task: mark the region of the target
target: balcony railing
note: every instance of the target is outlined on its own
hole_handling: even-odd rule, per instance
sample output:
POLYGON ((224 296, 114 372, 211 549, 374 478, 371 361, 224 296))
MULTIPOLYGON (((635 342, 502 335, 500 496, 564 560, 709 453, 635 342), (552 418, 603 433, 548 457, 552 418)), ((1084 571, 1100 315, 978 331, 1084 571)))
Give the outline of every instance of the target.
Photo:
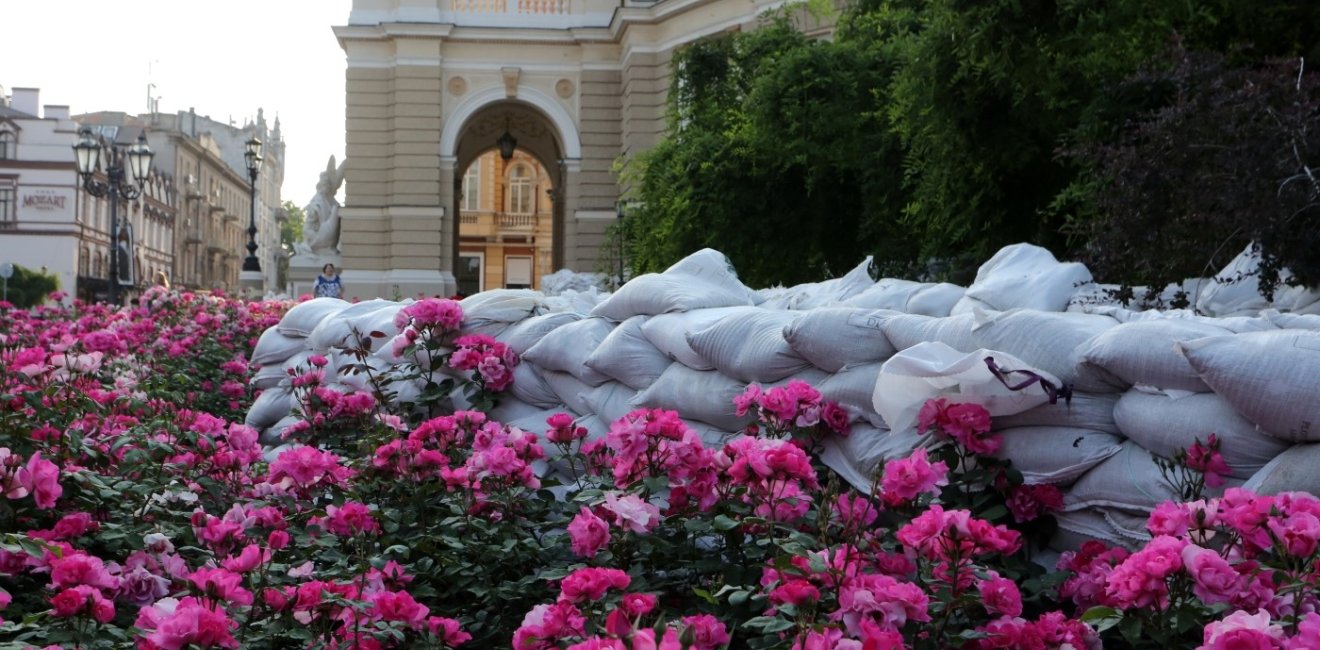
POLYGON ((503 235, 519 235, 523 236, 535 233, 539 222, 543 218, 549 219, 549 215, 541 214, 519 214, 500 212, 478 211, 478 212, 460 212, 460 234, 464 236, 481 237, 493 237, 503 235))
POLYGON ((502 228, 531 229, 536 225, 537 216, 533 214, 523 214, 497 213, 498 225, 502 228))

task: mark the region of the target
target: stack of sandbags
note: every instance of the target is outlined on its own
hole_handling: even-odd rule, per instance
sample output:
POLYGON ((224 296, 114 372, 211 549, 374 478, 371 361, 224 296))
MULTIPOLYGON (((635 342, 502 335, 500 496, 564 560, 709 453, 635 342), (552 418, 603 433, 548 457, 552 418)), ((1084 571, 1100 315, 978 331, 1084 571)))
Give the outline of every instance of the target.
POLYGON ((294 305, 284 316, 279 323, 262 334, 249 360, 258 367, 250 383, 259 392, 245 419, 245 423, 262 432, 291 414, 294 404, 290 381, 293 371, 308 369, 307 359, 313 349, 309 339, 326 319, 350 307, 351 303, 335 298, 317 298, 294 305))

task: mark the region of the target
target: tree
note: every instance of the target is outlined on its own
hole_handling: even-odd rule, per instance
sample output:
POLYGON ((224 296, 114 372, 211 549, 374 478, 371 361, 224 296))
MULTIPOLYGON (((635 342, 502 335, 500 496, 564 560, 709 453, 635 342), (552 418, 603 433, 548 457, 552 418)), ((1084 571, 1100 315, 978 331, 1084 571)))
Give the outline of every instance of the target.
POLYGON ((305 222, 305 214, 303 210, 291 201, 285 200, 281 208, 284 214, 284 219, 280 225, 280 243, 285 255, 280 258, 277 279, 278 284, 282 287, 287 284, 288 268, 288 257, 294 253, 296 243, 302 240, 303 227, 305 222))
POLYGON ((7 291, 8 301, 17 308, 29 308, 44 303, 48 296, 59 289, 59 281, 57 276, 48 272, 35 271, 15 263, 13 275, 7 282, 7 291))

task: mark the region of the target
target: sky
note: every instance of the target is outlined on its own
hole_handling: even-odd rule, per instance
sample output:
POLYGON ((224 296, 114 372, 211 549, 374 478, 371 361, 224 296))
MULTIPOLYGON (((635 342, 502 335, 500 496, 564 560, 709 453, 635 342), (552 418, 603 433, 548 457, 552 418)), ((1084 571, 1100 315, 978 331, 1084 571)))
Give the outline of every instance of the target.
POLYGON ((330 155, 342 162, 344 155, 345 56, 332 31, 332 26, 347 24, 353 0, 226 0, 220 3, 197 0, 31 0, 6 2, 0 12, 5 28, 0 41, 0 84, 9 92, 16 87, 39 87, 41 105, 69 105, 73 114, 105 110, 139 114, 147 112, 148 84, 161 112, 171 113, 192 108, 200 115, 238 126, 255 119, 259 106, 271 126, 278 114, 287 151, 282 198, 303 207, 315 193, 316 182, 330 155))

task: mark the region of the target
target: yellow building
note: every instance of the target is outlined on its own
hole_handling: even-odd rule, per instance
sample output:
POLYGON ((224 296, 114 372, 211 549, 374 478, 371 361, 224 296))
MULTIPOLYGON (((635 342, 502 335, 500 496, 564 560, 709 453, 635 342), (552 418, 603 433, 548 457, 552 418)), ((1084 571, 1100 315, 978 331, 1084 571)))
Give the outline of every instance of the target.
POLYGON ((540 277, 552 272, 552 185, 548 173, 534 157, 517 150, 508 161, 492 149, 482 155, 468 167, 462 178, 459 199, 459 255, 455 273, 458 293, 466 295, 493 288, 539 288, 540 277))

